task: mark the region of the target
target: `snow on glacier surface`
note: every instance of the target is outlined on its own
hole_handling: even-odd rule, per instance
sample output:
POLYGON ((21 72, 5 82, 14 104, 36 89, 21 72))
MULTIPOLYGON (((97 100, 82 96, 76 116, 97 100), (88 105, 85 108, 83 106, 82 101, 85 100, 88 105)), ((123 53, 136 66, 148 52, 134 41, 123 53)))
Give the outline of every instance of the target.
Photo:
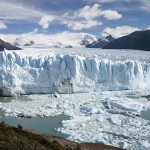
POLYGON ((56 92, 61 93, 69 93, 105 91, 110 90, 117 90, 138 89, 136 88, 144 89, 144 88, 148 89, 150 86, 149 78, 150 76, 150 66, 149 62, 150 58, 149 52, 126 50, 128 51, 120 50, 111 50, 89 49, 49 49, 31 48, 32 47, 24 49, 23 51, 8 51, 0 52, 0 94, 10 96, 17 94, 46 93, 52 93, 56 92))

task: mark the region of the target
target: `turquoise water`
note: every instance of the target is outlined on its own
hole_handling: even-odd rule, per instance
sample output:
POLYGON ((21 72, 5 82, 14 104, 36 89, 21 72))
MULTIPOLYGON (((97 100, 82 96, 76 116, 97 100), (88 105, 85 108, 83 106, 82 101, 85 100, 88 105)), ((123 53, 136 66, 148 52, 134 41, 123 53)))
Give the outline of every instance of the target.
MULTIPOLYGON (((52 116, 44 118, 37 117, 31 118, 16 118, 8 116, 4 116, 4 110, 3 112, 1 108, 0 111, 0 121, 4 121, 5 123, 10 125, 13 126, 17 127, 19 123, 22 127, 26 129, 30 129, 40 131, 40 132, 52 135, 61 137, 66 138, 69 136, 56 131, 59 127, 62 127, 61 122, 64 120, 68 120, 71 118, 68 116, 63 114, 55 116, 52 116)), ((4 102, 7 103, 13 100, 18 100, 18 98, 16 97, 0 97, 0 102, 4 102)), ((29 101, 30 99, 26 96, 21 96, 20 95, 19 100, 24 101, 29 101)))
POLYGON ((63 119, 64 120, 68 120, 69 118, 69 116, 63 115, 63 114, 61 115, 48 117, 46 118, 41 118, 37 117, 33 118, 20 118, 22 119, 11 117, 6 117, 2 116, 0 119, 0 121, 4 121, 7 124, 17 127, 19 123, 22 127, 23 125, 23 128, 27 129, 31 129, 39 131, 43 133, 49 134, 52 135, 61 137, 66 138, 69 136, 64 134, 63 134, 56 131, 59 127, 62 127, 61 123, 63 119))
POLYGON ((143 111, 141 112, 141 116, 142 118, 150 121, 150 110, 146 110, 148 111, 143 111))

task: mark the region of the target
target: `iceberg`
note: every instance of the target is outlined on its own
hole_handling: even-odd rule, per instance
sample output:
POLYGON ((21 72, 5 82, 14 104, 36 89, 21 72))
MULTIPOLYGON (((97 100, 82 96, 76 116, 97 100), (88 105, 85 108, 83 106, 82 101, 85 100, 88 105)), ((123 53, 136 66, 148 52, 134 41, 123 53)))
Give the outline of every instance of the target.
POLYGON ((63 50, 58 49, 58 50, 33 50, 14 51, 10 52, 6 50, 0 53, 0 94, 6 96, 13 96, 17 94, 38 94, 42 93, 46 94, 53 93, 72 93, 108 91, 113 90, 113 91, 118 90, 145 89, 149 89, 150 85, 150 65, 148 61, 149 59, 147 53, 138 51, 136 55, 134 52, 121 51, 121 52, 116 51, 110 52, 112 51, 91 50, 93 49, 88 50, 82 49, 87 52, 79 53, 79 49, 77 52, 75 50, 71 51, 62 49, 63 50), (125 53, 126 55, 126 58, 123 58, 125 53), (128 57, 129 60, 125 60, 128 57), (135 59, 139 57, 141 59, 135 59))
POLYGON ((118 98, 113 99, 111 98, 106 98, 105 101, 107 105, 108 108, 111 109, 115 109, 119 110, 123 111, 122 110, 132 113, 136 113, 140 114, 140 112, 144 110, 148 110, 150 107, 150 105, 148 104, 146 105, 142 103, 136 102, 138 101, 133 101, 133 99, 124 98, 123 100, 120 100, 120 98, 116 99, 118 98))

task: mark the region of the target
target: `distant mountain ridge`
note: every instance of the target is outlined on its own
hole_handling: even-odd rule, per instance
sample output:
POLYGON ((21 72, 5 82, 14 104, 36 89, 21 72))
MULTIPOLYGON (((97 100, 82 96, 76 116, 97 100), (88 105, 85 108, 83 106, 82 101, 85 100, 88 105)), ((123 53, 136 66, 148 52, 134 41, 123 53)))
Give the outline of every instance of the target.
POLYGON ((59 40, 58 38, 54 39, 47 36, 45 39, 36 38, 31 36, 32 37, 16 37, 15 40, 12 40, 11 43, 16 46, 24 47, 29 46, 36 47, 43 46, 51 48, 68 48, 79 47, 84 48, 82 47, 89 48, 101 48, 107 44, 108 43, 114 40, 114 38, 110 35, 107 33, 106 32, 104 36, 102 33, 100 37, 94 36, 96 35, 87 34, 83 34, 72 39, 74 40, 70 42, 71 41, 59 40))
POLYGON ((86 47, 89 48, 102 48, 107 44, 113 41, 115 39, 110 35, 106 35, 108 36, 102 36, 95 41, 92 42, 94 43, 87 44, 86 47))
POLYGON ((146 30, 144 31, 136 31, 126 36, 124 36, 114 40, 103 47, 103 49, 132 49, 141 50, 150 51, 150 30, 146 30))
POLYGON ((91 44, 96 41, 97 41, 97 38, 96 37, 92 37, 92 36, 87 34, 87 35, 84 36, 80 43, 80 45, 84 45, 85 47, 90 44, 91 44))
POLYGON ((13 44, 16 46, 30 46, 35 44, 36 43, 32 40, 29 40, 21 37, 17 37, 19 38, 16 38, 13 44))
POLYGON ((11 44, 0 39, 0 51, 3 51, 4 49, 11 50, 20 50, 22 49, 11 44))
POLYGON ((11 42, 16 46, 22 46, 20 47, 26 46, 24 47, 29 46, 47 46, 53 48, 72 48, 73 46, 65 44, 63 44, 60 42, 56 42, 50 39, 46 41, 45 40, 43 41, 38 41, 40 40, 36 41, 29 39, 21 37, 17 37, 14 42, 11 42))

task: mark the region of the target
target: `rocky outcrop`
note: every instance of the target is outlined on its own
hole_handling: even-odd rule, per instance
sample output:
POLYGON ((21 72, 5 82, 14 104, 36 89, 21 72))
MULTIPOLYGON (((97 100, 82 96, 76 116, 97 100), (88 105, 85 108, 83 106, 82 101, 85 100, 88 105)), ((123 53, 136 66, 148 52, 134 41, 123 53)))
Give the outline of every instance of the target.
POLYGON ((0 39, 0 51, 3 51, 4 49, 11 50, 21 50, 21 48, 15 46, 10 44, 11 43, 5 42, 4 41, 0 39))
POLYGON ((109 43, 102 48, 105 49, 132 49, 141 50, 150 51, 150 30, 145 30, 147 31, 137 31, 130 34, 126 36, 121 37, 109 43))
POLYGON ((0 124, 0 149, 3 150, 5 149, 10 150, 14 150, 12 149, 19 150, 24 150, 28 149, 28 150, 32 149, 37 150, 121 150, 118 148, 101 144, 87 143, 77 144, 79 143, 74 142, 58 137, 52 136, 38 132, 39 131, 29 130, 24 130, 22 126, 18 124, 18 128, 12 127, 7 125, 3 122, 1 123, 0 124))
POLYGON ((98 41, 95 41, 92 43, 86 45, 87 48, 103 48, 105 45, 114 40, 114 38, 110 35, 109 35, 105 37, 101 37, 96 40, 98 41))

